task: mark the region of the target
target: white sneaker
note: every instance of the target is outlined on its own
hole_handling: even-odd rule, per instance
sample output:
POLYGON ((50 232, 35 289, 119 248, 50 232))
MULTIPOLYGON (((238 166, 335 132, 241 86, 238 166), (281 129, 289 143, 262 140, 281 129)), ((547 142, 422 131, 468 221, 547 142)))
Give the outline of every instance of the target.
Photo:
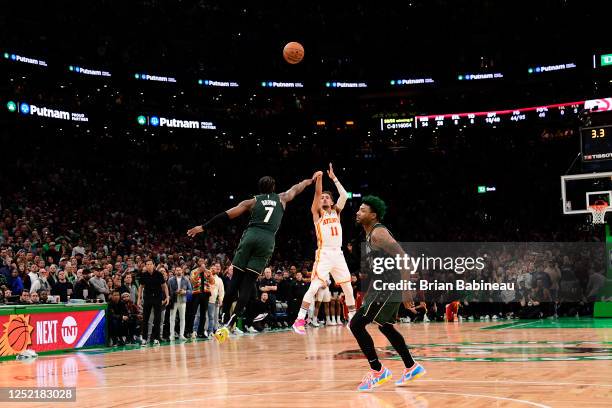
POLYGON ((141 338, 140 341, 142 346, 146 346, 148 342, 147 341, 146 339, 141 338))
POLYGON ((234 334, 239 335, 244 335, 244 332, 237 327, 235 327, 234 330, 234 334))
POLYGON ((492 318, 492 320, 498 320, 498 316, 497 315, 493 315, 492 318))
POLYGON ((340 322, 336 320, 335 316, 334 315, 331 319, 332 325, 336 325, 340 324, 340 322))
POLYGON ((194 330, 194 332, 192 332, 191 337, 191 339, 195 340, 197 338, 197 334, 194 330))
POLYGON ((180 341, 187 341, 187 338, 182 335, 180 335, 179 338, 180 341))
POLYGON ((249 326, 247 330, 249 333, 253 333, 254 334, 259 332, 251 326, 249 326))
POLYGON ((160 344, 159 340, 155 339, 153 342, 153 346, 159 346, 160 344))
POLYGON ((430 322, 430 320, 427 316, 426 313, 423 318, 423 322, 426 323, 430 322))

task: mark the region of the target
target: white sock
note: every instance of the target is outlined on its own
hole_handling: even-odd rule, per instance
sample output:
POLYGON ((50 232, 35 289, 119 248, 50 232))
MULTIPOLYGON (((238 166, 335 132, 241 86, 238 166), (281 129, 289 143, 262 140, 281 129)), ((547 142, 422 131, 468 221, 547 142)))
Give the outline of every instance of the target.
POLYGON ((301 319, 305 319, 307 314, 308 310, 301 307, 299 311, 297 319, 299 320, 301 319))

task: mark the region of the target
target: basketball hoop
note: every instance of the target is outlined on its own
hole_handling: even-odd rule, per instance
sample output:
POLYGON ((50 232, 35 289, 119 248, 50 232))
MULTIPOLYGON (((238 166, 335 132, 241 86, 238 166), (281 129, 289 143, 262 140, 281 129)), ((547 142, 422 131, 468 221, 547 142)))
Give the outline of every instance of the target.
POLYGON ((588 209, 592 216, 592 224, 604 224, 605 222, 604 220, 606 212, 609 207, 608 203, 603 200, 596 200, 594 204, 589 205, 588 209))

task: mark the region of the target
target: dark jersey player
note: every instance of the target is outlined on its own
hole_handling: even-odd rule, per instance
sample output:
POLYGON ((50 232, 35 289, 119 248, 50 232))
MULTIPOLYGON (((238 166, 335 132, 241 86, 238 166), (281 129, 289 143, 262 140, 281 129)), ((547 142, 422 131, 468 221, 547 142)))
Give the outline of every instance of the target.
MULTIPOLYGON (((397 301, 392 293, 377 292, 370 288, 361 307, 350 322, 349 326, 361 349, 369 362, 371 369, 363 379, 358 388, 359 391, 367 391, 383 384, 392 378, 391 371, 383 366, 378 359, 372 338, 366 329, 367 324, 374 322, 401 357, 405 365, 405 369, 396 384, 400 386, 425 374, 424 368, 413 360, 402 336, 393 325, 401 303, 397 301)), ((375 196, 366 196, 363 200, 356 215, 356 221, 363 227, 366 234, 366 255, 370 263, 376 257, 393 257, 406 254, 384 225, 380 223, 386 211, 386 206, 383 200, 375 196)))
POLYGON ((312 179, 306 179, 280 194, 275 193, 275 180, 267 175, 259 180, 259 194, 248 200, 244 200, 234 207, 218 214, 204 224, 190 229, 187 233, 190 237, 194 237, 216 223, 238 217, 246 212, 250 212, 250 221, 242 236, 232 262, 233 268, 233 274, 230 284, 229 292, 225 297, 223 303, 223 312, 224 326, 217 330, 214 337, 220 342, 224 342, 229 333, 229 329, 236 323, 237 316, 241 316, 249 302, 258 276, 262 273, 274 251, 275 243, 275 235, 280 227, 286 204, 291 201, 307 187, 313 183, 313 179, 321 172, 316 172, 312 179), (230 314, 231 306, 237 300, 233 314, 230 314))

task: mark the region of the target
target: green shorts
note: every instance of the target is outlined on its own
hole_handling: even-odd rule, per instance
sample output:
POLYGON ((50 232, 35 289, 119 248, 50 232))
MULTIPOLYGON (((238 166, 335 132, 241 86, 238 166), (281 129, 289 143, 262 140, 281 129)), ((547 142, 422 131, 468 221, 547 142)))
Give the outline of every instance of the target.
POLYGON ((244 271, 249 271, 257 274, 261 274, 269 262, 274 250, 275 244, 275 235, 257 228, 249 228, 244 232, 234 256, 232 263, 234 266, 244 271))
POLYGON ((392 294, 374 293, 367 295, 360 309, 365 317, 372 322, 382 325, 386 323, 395 323, 396 319, 401 303, 394 301, 392 294))

